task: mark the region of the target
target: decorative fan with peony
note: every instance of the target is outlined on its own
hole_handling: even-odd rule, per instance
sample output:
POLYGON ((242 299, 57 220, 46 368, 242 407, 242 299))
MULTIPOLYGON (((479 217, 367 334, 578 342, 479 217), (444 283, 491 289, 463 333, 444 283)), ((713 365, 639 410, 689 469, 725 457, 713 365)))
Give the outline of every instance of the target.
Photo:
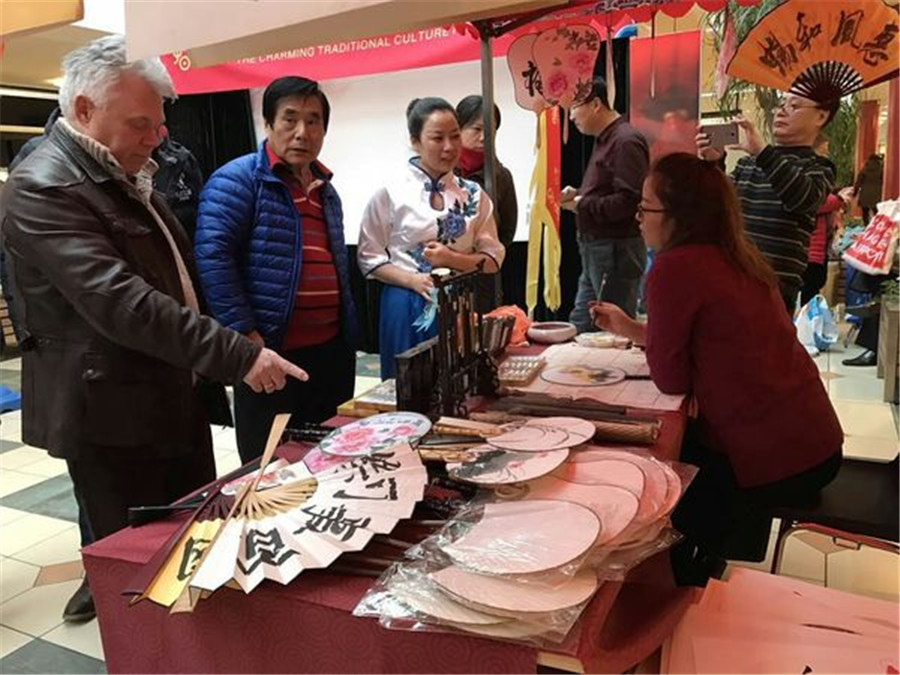
POLYGON ((900 59, 900 26, 897 9, 877 0, 826 1, 822 0, 788 0, 764 16, 749 32, 737 49, 727 69, 730 76, 779 90, 793 93, 818 102, 829 102, 896 76, 900 59))
POLYGON ((588 25, 555 26, 538 34, 529 34, 518 37, 509 48, 507 59, 514 84, 516 102, 522 107, 538 113, 557 104, 567 109, 583 101, 590 95, 593 70, 600 46, 600 37, 596 30, 588 25))

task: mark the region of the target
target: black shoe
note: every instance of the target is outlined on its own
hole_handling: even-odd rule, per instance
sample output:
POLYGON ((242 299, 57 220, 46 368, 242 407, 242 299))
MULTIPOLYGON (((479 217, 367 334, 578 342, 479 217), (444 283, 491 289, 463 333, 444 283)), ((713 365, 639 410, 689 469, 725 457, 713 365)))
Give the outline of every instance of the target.
POLYGON ((877 356, 875 352, 871 350, 866 350, 853 359, 843 359, 842 364, 846 366, 875 366, 877 363, 877 356))
POLYGON ((95 618, 96 612, 93 598, 86 577, 80 586, 66 604, 63 614, 63 620, 67 622, 84 622, 95 618))

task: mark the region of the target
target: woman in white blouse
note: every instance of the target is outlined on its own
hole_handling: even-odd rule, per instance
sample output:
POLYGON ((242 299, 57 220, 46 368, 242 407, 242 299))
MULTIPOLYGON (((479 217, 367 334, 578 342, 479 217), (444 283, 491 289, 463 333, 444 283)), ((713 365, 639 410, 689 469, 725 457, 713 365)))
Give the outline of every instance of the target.
POLYGON ((458 271, 469 271, 484 263, 483 272, 496 273, 502 265, 505 249, 498 239, 490 197, 474 182, 455 176, 453 172, 460 155, 461 139, 454 108, 445 99, 428 97, 411 101, 407 109, 407 121, 411 144, 417 155, 411 159, 403 179, 378 190, 369 202, 362 219, 358 249, 358 262, 365 277, 372 276, 385 284, 381 294, 379 336, 382 379, 394 377, 396 355, 435 335, 437 330, 436 320, 426 327, 413 326, 431 299, 433 285, 430 273, 433 268, 448 268, 458 271))

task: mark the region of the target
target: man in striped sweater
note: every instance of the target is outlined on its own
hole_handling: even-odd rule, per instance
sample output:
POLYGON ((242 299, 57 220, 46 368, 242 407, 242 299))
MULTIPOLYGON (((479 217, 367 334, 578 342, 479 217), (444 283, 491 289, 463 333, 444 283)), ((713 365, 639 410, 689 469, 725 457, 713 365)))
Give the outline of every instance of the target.
MULTIPOLYGON (((821 103, 792 94, 787 94, 777 109, 773 127, 774 145, 767 145, 750 120, 738 118, 737 122, 743 131, 743 143, 734 147, 749 154, 739 160, 732 174, 741 203, 747 236, 753 241, 772 265, 779 279, 780 289, 789 313, 793 315, 807 262, 810 236, 815 227, 817 211, 834 187, 835 167, 831 161, 816 154, 812 147, 818 135, 835 115, 839 100, 821 103)), ((697 136, 698 155, 703 159, 719 162, 724 159, 724 150, 712 147, 707 136, 701 129, 697 136)))

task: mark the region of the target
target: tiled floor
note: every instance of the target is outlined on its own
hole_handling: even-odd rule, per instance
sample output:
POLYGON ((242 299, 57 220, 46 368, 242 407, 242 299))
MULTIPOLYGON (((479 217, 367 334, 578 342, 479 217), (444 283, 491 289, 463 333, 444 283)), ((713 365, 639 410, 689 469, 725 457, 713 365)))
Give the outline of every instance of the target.
MULTIPOLYGON (((64 463, 21 443, 21 417, 19 411, 0 415, 0 673, 93 673, 106 672, 96 620, 78 626, 61 622, 62 608, 79 583, 83 572, 80 564, 77 513, 64 463)), ((881 401, 882 382, 875 377, 875 368, 847 368, 839 361, 859 353, 855 346, 844 352, 839 346, 834 352, 822 354, 815 359, 847 434, 844 454, 886 461, 895 457, 898 447, 896 409, 881 401)), ((898 596, 897 557, 875 551, 833 551, 825 541, 796 536, 787 545, 782 573, 824 584, 824 551, 828 551, 828 585, 893 599, 898 596)), ((220 475, 239 466, 233 430, 213 428, 215 456, 220 475)), ((362 359, 357 370, 357 394, 378 383, 377 359, 362 359)), ((19 361, 0 362, 0 374, 5 385, 17 384, 19 361)), ((770 541, 768 560, 758 566, 767 569, 775 543, 770 541)))

